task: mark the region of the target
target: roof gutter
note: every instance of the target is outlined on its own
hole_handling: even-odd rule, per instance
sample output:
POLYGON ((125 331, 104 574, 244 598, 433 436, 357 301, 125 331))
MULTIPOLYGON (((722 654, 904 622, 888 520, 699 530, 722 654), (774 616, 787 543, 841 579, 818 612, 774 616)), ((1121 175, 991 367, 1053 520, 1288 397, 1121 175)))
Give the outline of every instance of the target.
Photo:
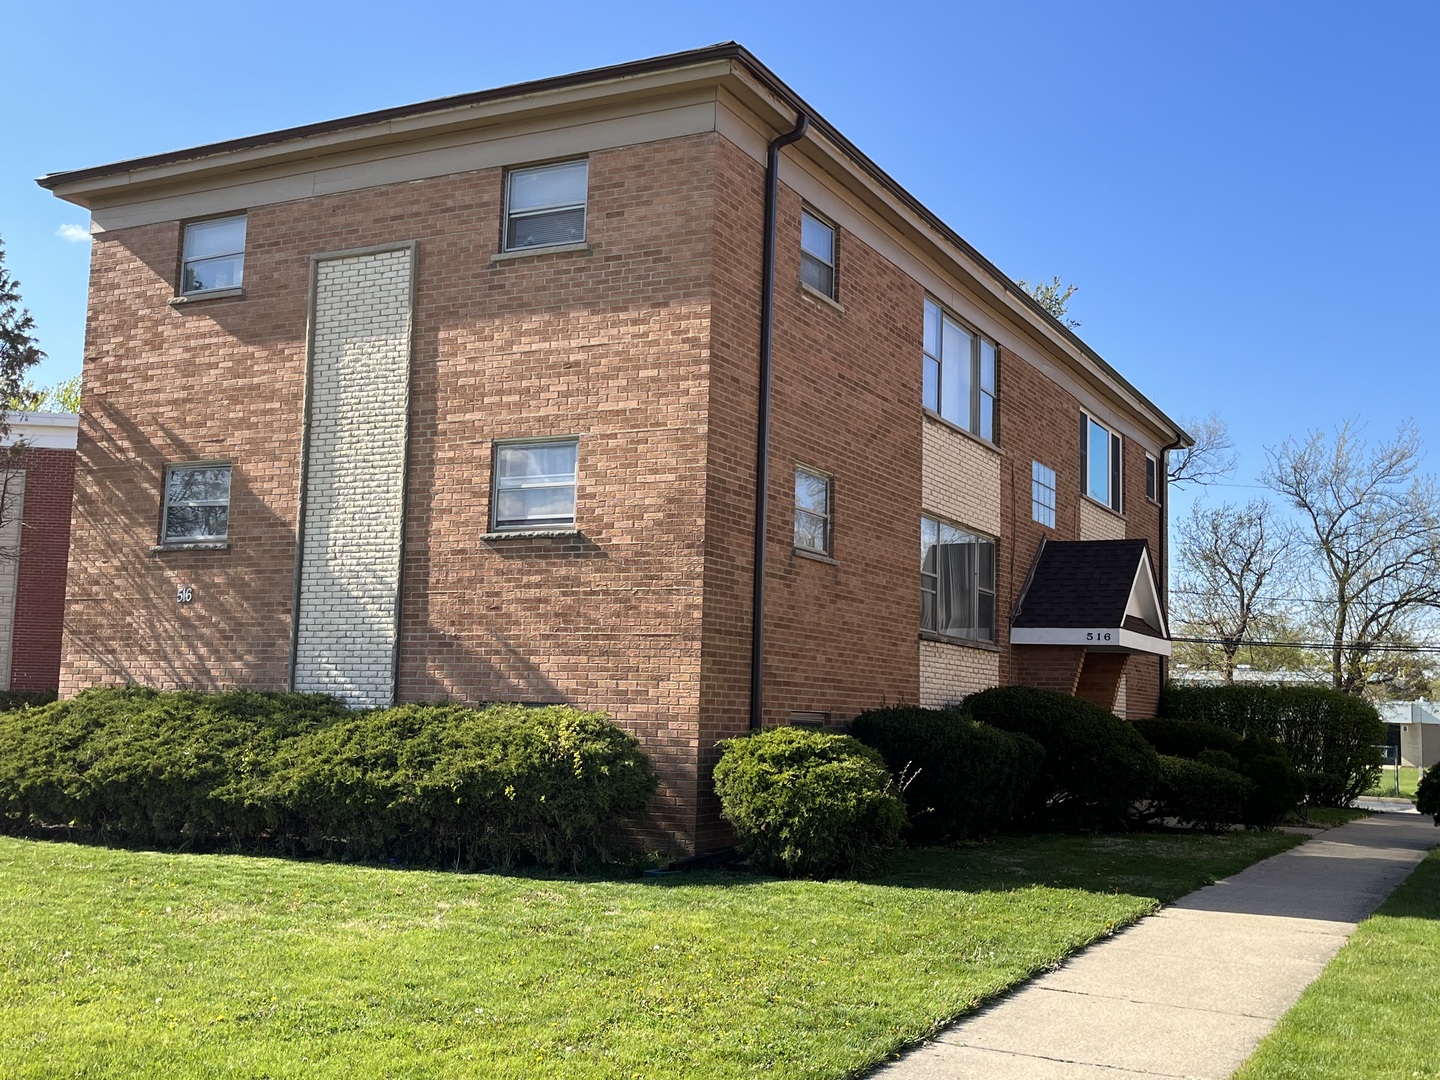
POLYGON ((778 220, 779 150, 802 139, 811 124, 806 111, 798 110, 795 128, 768 142, 766 163, 759 355, 759 397, 757 417, 756 498, 754 547, 749 724, 752 731, 762 728, 763 712, 764 619, 768 506, 769 445, 772 374, 776 236, 778 220))
MULTIPOLYGON (((1169 544, 1170 514, 1168 463, 1168 453, 1194 444, 1194 440, 1181 430, 1175 441, 1163 447, 1158 465, 1157 483, 1161 513, 1157 559, 1158 564, 1156 568, 1160 586, 1160 598, 1167 631, 1173 634, 1173 626, 1170 619, 1168 548, 1169 544)), ((1161 662, 1160 680, 1162 693, 1169 676, 1169 657, 1162 657, 1161 662)))

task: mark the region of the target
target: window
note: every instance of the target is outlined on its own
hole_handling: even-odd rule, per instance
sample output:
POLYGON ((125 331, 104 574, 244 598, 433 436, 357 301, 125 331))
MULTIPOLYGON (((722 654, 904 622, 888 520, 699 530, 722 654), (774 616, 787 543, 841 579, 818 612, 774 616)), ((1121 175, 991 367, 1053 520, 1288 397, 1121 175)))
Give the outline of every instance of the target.
POLYGON ((217 290, 242 287, 247 217, 241 215, 186 224, 184 233, 181 295, 188 295, 217 290))
POLYGON ((165 475, 165 495, 161 533, 161 544, 224 542, 228 536, 228 513, 232 467, 228 464, 168 465, 165 475))
POLYGON ((801 281, 832 299, 837 298, 837 287, 835 249, 835 231, 833 227, 807 211, 801 211, 801 281))
POLYGON ((1153 501, 1158 501, 1158 462, 1148 452, 1145 456, 1146 464, 1146 474, 1145 478, 1147 498, 1153 501))
POLYGON ((586 233, 586 207, 588 176, 588 161, 580 160, 538 167, 512 170, 507 177, 507 209, 505 247, 510 250, 584 242, 586 233))
POLYGON ((933 301, 926 299, 924 313, 924 405, 951 422, 989 441, 995 441, 995 408, 998 347, 994 342, 965 327, 933 301))
POLYGON ((1032 464, 1032 519, 1052 529, 1056 526, 1057 488, 1055 471, 1035 460, 1032 464))
POLYGON ((969 533, 947 523, 926 517, 921 518, 921 628, 938 634, 994 642, 996 542, 969 533))
POLYGON ((794 546, 799 549, 825 555, 830 555, 831 527, 831 478, 802 467, 797 467, 795 477, 795 505, 794 546))
POLYGON ((493 506, 493 529, 498 530, 566 527, 575 525, 578 440, 572 439, 497 443, 495 447, 493 506))
POLYGON ((1082 412, 1080 420, 1081 428, 1081 473, 1084 492, 1092 499, 1107 505, 1118 513, 1123 511, 1121 495, 1121 472, 1122 444, 1121 437, 1082 412))

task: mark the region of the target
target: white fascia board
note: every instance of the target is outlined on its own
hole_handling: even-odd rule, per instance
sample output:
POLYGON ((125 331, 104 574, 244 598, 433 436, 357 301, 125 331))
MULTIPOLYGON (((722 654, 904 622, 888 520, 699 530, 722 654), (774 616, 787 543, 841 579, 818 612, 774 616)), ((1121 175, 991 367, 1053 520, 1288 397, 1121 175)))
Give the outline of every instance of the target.
POLYGON ((77 445, 78 419, 77 414, 33 412, 18 412, 5 415, 10 431, 0 442, 0 446, 12 446, 22 441, 29 448, 75 450, 77 445))
POLYGON ((1133 615, 1157 627, 1163 635, 1168 636, 1165 615, 1156 586, 1154 576, 1150 568, 1148 549, 1143 551, 1127 602, 1126 615, 1133 615))
POLYGON ((1143 653, 1169 657, 1172 651, 1171 642, 1120 628, 1093 627, 1089 628, 1011 628, 1010 643, 1014 645, 1040 645, 1077 646, 1089 648, 1143 653))

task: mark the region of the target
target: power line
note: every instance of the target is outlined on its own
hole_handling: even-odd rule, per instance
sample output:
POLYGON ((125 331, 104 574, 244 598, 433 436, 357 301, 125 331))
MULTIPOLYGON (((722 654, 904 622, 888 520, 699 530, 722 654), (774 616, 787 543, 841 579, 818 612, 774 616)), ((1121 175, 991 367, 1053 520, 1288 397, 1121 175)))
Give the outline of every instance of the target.
MULTIPOLYGON (((1440 654, 1440 645, 1407 645, 1392 643, 1364 642, 1354 642, 1341 644, 1342 651, 1417 653, 1440 654)), ((1237 647, 1273 647, 1333 651, 1335 643, 1242 640, 1234 643, 1237 647)), ((1232 643, 1224 639, 1212 638, 1172 637, 1172 642, 1214 645, 1224 646, 1232 643)))

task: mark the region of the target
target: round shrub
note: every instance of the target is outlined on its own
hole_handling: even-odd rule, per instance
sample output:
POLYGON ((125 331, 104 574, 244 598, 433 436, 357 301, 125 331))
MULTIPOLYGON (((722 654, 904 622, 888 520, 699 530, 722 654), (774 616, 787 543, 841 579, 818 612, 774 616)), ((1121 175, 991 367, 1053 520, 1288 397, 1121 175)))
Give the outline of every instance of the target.
POLYGON ((1042 745, 1046 753, 1025 801, 1031 815, 1048 818, 1062 825, 1086 828, 1113 826, 1126 817, 1137 803, 1150 795, 1160 770, 1155 751, 1128 722, 1089 702, 1056 692, 1030 687, 1017 686, 988 689, 966 699, 962 708, 980 722, 1032 738, 1042 745))
POLYGON ((1180 720, 1164 718, 1134 720, 1133 726, 1159 753, 1198 761, 1204 751, 1219 751, 1237 758, 1242 738, 1239 734, 1219 725, 1196 720, 1180 720))
POLYGON ((1029 786, 1031 776, 1044 757, 1044 748, 1030 738, 981 724, 958 713, 912 706, 896 706, 867 711, 857 716, 850 726, 850 735, 879 751, 891 773, 906 778, 903 794, 909 820, 908 838, 915 844, 944 843, 988 835, 1009 825, 1029 786))
POLYGON ((1262 735, 1254 735, 1243 740, 1240 745, 1238 771, 1251 781, 1252 787, 1246 799, 1241 821, 1249 827, 1268 828, 1278 825, 1290 812, 1297 810, 1306 797, 1306 785, 1303 777, 1292 763, 1283 746, 1274 740, 1262 735))
POLYGON ((1246 800, 1254 787, 1250 779, 1229 770, 1175 756, 1160 755, 1159 770, 1151 812, 1153 816, 1175 818, 1179 823, 1217 833, 1242 820, 1246 800))
POLYGON ((821 878, 875 872, 886 863, 898 845, 905 822, 905 807, 879 753, 846 735, 788 726, 720 742, 721 756, 713 774, 723 816, 736 830, 739 849, 761 870, 784 876, 821 878))
POLYGON ((1440 767, 1433 766, 1425 771, 1418 784, 1415 801, 1418 811, 1423 814, 1430 814, 1435 820, 1436 825, 1440 827, 1440 767))

